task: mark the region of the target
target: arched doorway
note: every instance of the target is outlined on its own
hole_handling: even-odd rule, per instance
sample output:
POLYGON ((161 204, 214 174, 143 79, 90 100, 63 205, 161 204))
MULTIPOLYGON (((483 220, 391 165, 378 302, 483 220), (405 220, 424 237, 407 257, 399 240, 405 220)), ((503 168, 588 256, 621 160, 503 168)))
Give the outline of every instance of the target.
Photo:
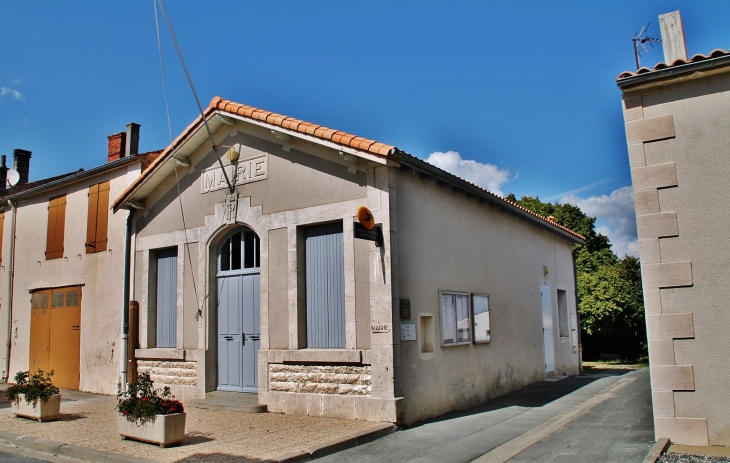
POLYGON ((257 366, 257 354, 260 347, 260 309, 259 305, 260 275, 260 244, 258 236, 247 227, 240 227, 224 236, 217 250, 217 377, 217 390, 244 392, 258 392, 257 366))

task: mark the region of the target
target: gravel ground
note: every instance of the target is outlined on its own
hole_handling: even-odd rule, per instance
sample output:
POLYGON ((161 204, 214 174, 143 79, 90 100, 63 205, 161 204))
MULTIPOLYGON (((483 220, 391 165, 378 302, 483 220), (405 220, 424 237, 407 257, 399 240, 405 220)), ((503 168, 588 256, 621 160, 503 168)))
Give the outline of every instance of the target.
POLYGON ((298 451, 374 427, 379 423, 318 417, 269 413, 253 414, 186 408, 186 438, 181 446, 167 448, 121 439, 117 431, 116 397, 87 395, 91 398, 62 402, 62 415, 58 421, 43 423, 14 417, 8 408, 0 410, 0 430, 62 443, 72 444, 100 450, 163 462, 204 462, 253 461, 280 456, 298 451))
POLYGON ((677 453, 664 453, 657 461, 657 463, 730 463, 730 458, 726 457, 702 456, 677 453))

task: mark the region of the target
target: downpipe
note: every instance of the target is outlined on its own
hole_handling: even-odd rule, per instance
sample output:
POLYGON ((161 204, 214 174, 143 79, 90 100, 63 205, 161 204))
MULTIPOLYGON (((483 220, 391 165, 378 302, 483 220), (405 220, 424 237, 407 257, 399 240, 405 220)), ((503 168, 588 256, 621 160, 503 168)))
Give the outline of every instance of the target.
POLYGON ((128 349, 129 325, 130 281, 130 259, 131 239, 132 221, 133 211, 130 210, 127 215, 125 234, 124 273, 123 304, 122 329, 121 350, 122 352, 121 357, 119 390, 124 391, 127 387, 128 349))
POLYGON ((8 270, 8 275, 6 292, 7 298, 7 340, 5 348, 5 363, 3 376, 0 382, 7 384, 9 379, 10 358, 12 342, 12 325, 13 303, 14 267, 15 241, 17 214, 17 206, 9 199, 8 202, 12 209, 11 220, 10 247, 8 270))

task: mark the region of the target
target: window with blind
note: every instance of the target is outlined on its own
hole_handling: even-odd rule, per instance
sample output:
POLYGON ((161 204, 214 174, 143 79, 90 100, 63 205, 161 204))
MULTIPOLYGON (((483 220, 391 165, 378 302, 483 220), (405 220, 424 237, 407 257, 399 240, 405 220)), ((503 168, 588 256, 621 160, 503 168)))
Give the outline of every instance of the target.
POLYGON ((93 185, 89 188, 88 199, 87 234, 85 245, 87 254, 105 251, 107 247, 108 213, 109 209, 109 203, 110 181, 93 185))
POLYGON ((50 199, 48 209, 47 247, 46 248, 46 261, 63 257, 64 249, 65 216, 66 204, 66 195, 62 195, 50 199))

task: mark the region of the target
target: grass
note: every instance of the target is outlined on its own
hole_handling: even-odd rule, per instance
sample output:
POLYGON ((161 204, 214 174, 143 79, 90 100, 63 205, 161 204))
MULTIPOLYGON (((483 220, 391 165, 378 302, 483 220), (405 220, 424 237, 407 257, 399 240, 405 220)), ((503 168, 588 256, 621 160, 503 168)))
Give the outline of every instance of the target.
POLYGON ((589 361, 583 361, 583 367, 596 370, 605 369, 621 369, 634 370, 650 366, 647 359, 639 359, 637 360, 611 360, 589 361))

